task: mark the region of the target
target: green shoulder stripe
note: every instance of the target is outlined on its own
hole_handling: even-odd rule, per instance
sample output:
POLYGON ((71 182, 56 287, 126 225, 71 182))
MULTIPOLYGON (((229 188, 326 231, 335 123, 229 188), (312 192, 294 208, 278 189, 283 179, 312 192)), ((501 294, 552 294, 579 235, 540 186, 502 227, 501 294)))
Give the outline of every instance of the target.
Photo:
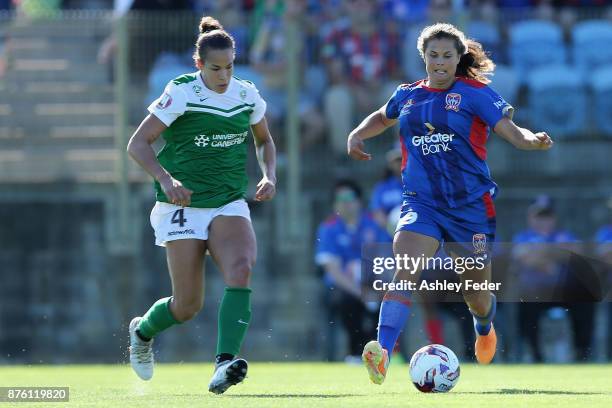
POLYGON ((192 82, 196 80, 197 79, 196 75, 190 74, 184 74, 174 79, 172 82, 176 85, 184 84, 192 82))
POLYGON ((239 78, 235 76, 233 76, 233 78, 241 82, 244 82, 254 86, 254 83, 252 81, 244 79, 239 78))
POLYGON ((244 104, 238 105, 230 109, 224 109, 213 106, 208 105, 204 105, 192 103, 187 103, 187 107, 203 108, 208 109, 219 111, 226 113, 230 113, 239 109, 246 107, 251 107, 251 108, 255 106, 255 104, 244 104))

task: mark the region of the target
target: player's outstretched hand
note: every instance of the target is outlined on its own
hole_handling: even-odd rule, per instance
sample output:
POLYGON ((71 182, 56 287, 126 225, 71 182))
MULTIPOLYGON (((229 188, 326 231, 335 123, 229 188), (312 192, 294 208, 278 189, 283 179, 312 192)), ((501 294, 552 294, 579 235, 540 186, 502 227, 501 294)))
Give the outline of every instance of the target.
POLYGON ((168 200, 173 204, 185 207, 189 206, 191 203, 191 196, 193 192, 183 186, 181 182, 177 180, 170 176, 163 178, 160 182, 161 187, 168 200))
POLYGON ((255 201, 264 201, 271 200, 274 196, 276 191, 275 188, 275 184, 271 180, 264 176, 257 185, 257 188, 255 196, 255 201))
POLYGON ((546 132, 539 132, 535 133, 536 140, 534 142, 534 148, 537 150, 546 150, 550 149, 553 145, 554 143, 550 137, 546 132))
POLYGON ((371 160, 371 154, 364 152, 364 144, 363 140, 359 137, 351 133, 347 141, 347 147, 348 155, 352 158, 356 160, 371 160))

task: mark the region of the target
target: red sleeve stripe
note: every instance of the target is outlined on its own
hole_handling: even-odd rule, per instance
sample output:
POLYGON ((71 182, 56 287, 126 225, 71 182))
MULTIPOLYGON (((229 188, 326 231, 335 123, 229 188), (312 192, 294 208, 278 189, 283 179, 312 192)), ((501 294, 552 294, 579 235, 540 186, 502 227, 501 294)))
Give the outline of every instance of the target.
POLYGON ((487 217, 488 218, 493 218, 496 216, 496 212, 493 200, 490 193, 486 192, 483 196, 483 201, 485 206, 487 217))
POLYGON ((470 131, 469 139, 472 148, 475 154, 482 160, 486 160, 487 154, 486 144, 488 133, 488 128, 487 124, 478 117, 474 115, 470 131))

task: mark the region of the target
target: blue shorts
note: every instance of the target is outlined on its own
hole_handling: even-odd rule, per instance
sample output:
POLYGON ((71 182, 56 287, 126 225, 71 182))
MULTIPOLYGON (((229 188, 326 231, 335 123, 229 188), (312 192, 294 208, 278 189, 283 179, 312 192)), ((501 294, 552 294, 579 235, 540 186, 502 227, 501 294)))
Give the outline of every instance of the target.
POLYGON ((496 215, 492 197, 487 191, 482 198, 458 208, 439 208, 412 198, 407 199, 403 202, 400 219, 397 226, 396 231, 410 231, 432 237, 442 243, 444 247, 461 256, 481 256, 486 254, 485 259, 489 258, 490 247, 495 238, 496 222, 496 215))

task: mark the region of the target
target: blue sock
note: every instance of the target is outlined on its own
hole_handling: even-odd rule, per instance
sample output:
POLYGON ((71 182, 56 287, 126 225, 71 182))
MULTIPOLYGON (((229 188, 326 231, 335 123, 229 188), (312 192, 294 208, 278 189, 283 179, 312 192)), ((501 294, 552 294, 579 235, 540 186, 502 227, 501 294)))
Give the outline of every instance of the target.
POLYGON ((482 317, 478 316, 470 310, 473 316, 474 326, 475 330, 478 335, 487 335, 491 328, 491 324, 495 316, 496 310, 496 296, 491 293, 491 306, 486 316, 482 317))
POLYGON ((395 292, 391 295, 389 291, 385 296, 381 305, 379 317, 378 336, 378 341, 384 349, 386 349, 390 358, 400 333, 404 326, 409 315, 409 301, 406 295, 399 294, 395 292))

